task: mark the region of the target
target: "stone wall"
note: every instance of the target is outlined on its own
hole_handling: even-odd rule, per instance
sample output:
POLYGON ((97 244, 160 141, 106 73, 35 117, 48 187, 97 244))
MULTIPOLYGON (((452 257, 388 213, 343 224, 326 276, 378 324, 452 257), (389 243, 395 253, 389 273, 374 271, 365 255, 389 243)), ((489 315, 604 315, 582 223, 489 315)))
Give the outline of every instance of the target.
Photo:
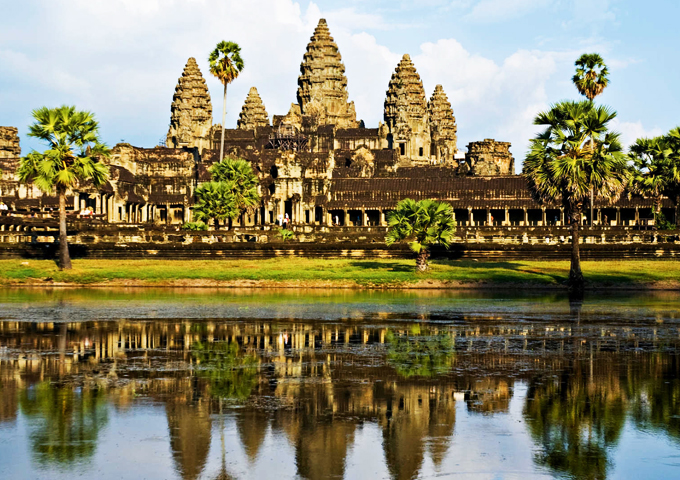
POLYGON ((472 175, 481 176, 510 175, 514 174, 514 159, 509 150, 511 144, 507 142, 499 142, 492 139, 486 139, 483 141, 468 143, 468 151, 465 158, 468 169, 472 175))

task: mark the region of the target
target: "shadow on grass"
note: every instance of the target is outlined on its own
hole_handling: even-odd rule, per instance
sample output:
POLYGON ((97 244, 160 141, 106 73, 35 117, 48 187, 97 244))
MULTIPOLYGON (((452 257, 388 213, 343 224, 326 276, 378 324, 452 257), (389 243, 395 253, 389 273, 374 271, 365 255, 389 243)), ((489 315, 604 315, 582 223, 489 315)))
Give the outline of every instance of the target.
MULTIPOLYGON (((566 283, 567 276, 543 271, 540 271, 519 263, 503 261, 491 262, 480 262, 464 260, 433 260, 431 264, 443 265, 453 267, 458 266, 470 269, 505 270, 515 272, 519 275, 523 275, 530 274, 549 279, 558 284, 566 283)), ((513 277, 504 277, 503 281, 513 280, 517 279, 513 277)))

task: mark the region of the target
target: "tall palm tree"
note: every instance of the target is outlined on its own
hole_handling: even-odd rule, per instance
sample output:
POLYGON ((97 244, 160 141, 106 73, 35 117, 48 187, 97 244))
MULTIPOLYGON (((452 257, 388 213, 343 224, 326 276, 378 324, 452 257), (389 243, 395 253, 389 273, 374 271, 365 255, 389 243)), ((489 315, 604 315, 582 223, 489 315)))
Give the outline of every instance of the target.
POLYGON ((652 200, 655 220, 659 217, 661 210, 662 195, 670 188, 673 182, 680 180, 680 169, 673 170, 670 158, 672 151, 665 137, 657 137, 652 139, 642 138, 638 139, 629 149, 629 157, 633 164, 631 183, 632 191, 652 200))
POLYGON ((627 162, 617 133, 608 131, 608 123, 616 117, 616 113, 604 106, 596 106, 590 101, 566 101, 554 105, 550 111, 538 113, 533 124, 545 126, 545 130, 532 139, 530 149, 524 163, 523 172, 533 197, 540 203, 550 203, 561 202, 571 225, 572 235, 572 246, 571 265, 568 282, 569 291, 578 294, 583 292, 584 280, 580 265, 579 240, 579 228, 584 203, 592 187, 603 198, 616 200, 627 183, 627 162))
POLYGON ((110 149, 100 141, 98 130, 99 126, 93 114, 87 111, 78 111, 74 106, 62 106, 57 108, 42 107, 31 112, 36 122, 30 126, 28 135, 46 142, 49 148, 41 153, 33 151, 21 159, 17 174, 21 183, 32 183, 45 193, 51 193, 55 191, 59 199, 59 266, 60 270, 72 268, 67 241, 65 193, 88 181, 96 187, 108 181, 109 168, 99 160, 110 155, 110 149))
POLYGON ((575 64, 576 68, 576 72, 572 79, 574 84, 580 93, 592 101, 596 96, 602 93, 609 83, 607 66, 600 55, 596 53, 584 54, 576 60, 575 64))
MULTIPOLYGON (((602 92, 608 85, 608 70, 601 56, 595 52, 591 54, 584 54, 575 61, 576 72, 572 79, 573 82, 580 94, 585 96, 591 101, 602 92)), ((593 189, 591 185, 590 194, 590 223, 593 227, 593 204, 594 198, 593 189)))
POLYGON ((234 42, 228 41, 221 41, 211 53, 209 57, 210 73, 217 77, 224 86, 223 107, 221 140, 220 155, 220 160, 223 160, 224 144, 224 135, 226 116, 227 85, 234 81, 238 76, 244 67, 244 63, 240 55, 241 49, 239 45, 234 42))
POLYGON ((410 247, 416 254, 416 271, 423 272, 429 268, 428 261, 430 247, 435 244, 440 244, 449 249, 455 230, 455 222, 453 218, 453 210, 450 204, 427 199, 419 201, 404 199, 397 204, 396 209, 388 214, 388 230, 386 238, 387 245, 403 241, 408 242, 410 247))

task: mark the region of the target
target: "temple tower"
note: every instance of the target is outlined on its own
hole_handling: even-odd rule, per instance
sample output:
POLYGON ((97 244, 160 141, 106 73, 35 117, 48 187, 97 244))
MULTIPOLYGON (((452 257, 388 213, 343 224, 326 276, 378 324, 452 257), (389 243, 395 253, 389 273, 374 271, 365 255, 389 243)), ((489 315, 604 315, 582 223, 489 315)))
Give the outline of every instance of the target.
POLYGON ((320 19, 307 47, 300 68, 300 75, 298 81, 297 99, 303 116, 311 116, 314 124, 321 125, 333 124, 340 128, 353 128, 357 126, 354 102, 348 102, 347 81, 345 74, 345 67, 336 43, 331 36, 325 19, 320 19))
POLYGON ((457 152, 457 128, 455 119, 451 105, 443 89, 442 85, 437 85, 428 104, 428 108, 429 122, 431 134, 431 158, 438 164, 451 164, 454 160, 454 156, 457 152))
POLYGON ((391 148, 399 149, 401 157, 405 157, 418 164, 430 163, 430 144, 431 140, 426 97, 422 82, 409 55, 405 54, 396 68, 390 80, 384 105, 384 119, 390 131, 391 148))
POLYGON ((175 89, 171 110, 171 119, 166 144, 169 148, 178 148, 182 147, 197 148, 201 152, 205 149, 210 147, 210 132, 212 124, 212 109, 210 95, 205 81, 194 57, 188 59, 188 61, 175 89))
POLYGON ((258 127, 270 126, 269 118, 264 105, 256 87, 251 87, 243 106, 237 122, 237 128, 240 129, 252 130, 258 127))

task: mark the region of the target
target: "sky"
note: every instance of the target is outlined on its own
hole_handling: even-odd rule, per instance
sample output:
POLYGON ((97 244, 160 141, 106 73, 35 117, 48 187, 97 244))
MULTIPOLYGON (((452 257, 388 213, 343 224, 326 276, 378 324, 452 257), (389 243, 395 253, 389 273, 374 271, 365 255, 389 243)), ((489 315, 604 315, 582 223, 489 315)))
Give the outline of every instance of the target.
POLYGON ((488 138, 509 142, 519 171, 530 138, 538 131, 532 123, 536 113, 561 100, 580 98, 571 81, 575 60, 583 53, 600 52, 610 69, 610 85, 597 100, 619 112, 613 124, 627 146, 639 137, 661 134, 680 124, 680 63, 678 59, 680 2, 676 0, 384 0, 305 1, 277 0, 0 0, 3 27, 0 31, 0 125, 19 127, 23 154, 42 145, 26 136, 33 108, 70 104, 96 113, 103 140, 110 145, 123 141, 142 147, 155 147, 167 134, 173 92, 188 57, 195 57, 211 91, 215 124, 221 121, 222 85, 209 74, 207 56, 221 39, 240 43, 246 68, 228 89, 226 128, 233 128, 250 86, 257 86, 269 115, 286 113, 296 100, 297 79, 305 48, 319 19, 326 18, 346 66, 349 96, 367 127, 376 127, 382 119, 384 99, 390 77, 403 53, 409 53, 423 82, 428 100, 436 85, 441 83, 451 102, 458 125, 458 148, 464 151, 467 143, 488 138))

